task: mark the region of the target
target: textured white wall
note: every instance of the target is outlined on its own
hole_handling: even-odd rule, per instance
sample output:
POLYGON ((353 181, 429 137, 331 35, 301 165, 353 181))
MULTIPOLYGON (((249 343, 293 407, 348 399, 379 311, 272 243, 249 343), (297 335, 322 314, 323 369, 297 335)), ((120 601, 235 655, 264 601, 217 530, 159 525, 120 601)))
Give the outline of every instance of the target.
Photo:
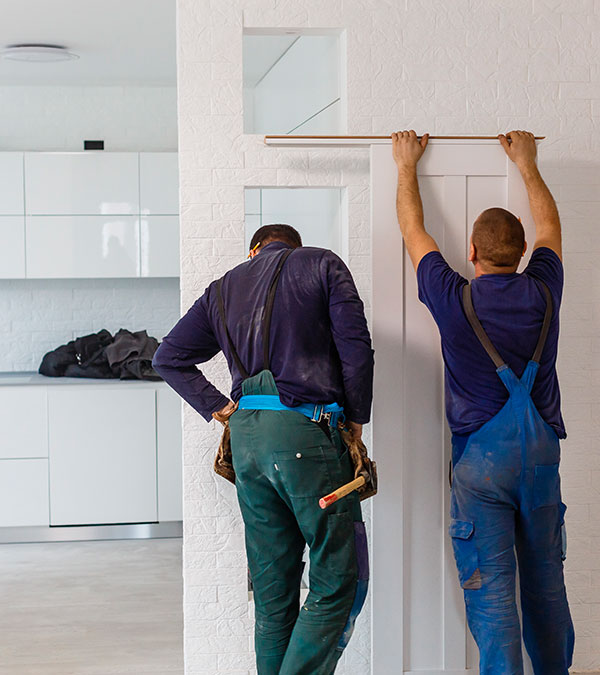
MULTIPOLYGON (((177 320, 179 307, 179 280, 167 279, 104 279, 95 280, 0 280, 0 371, 36 370, 45 352, 79 335, 106 328, 113 332, 121 327, 133 330, 146 329, 160 340, 177 320)), ((177 147, 176 87, 74 87, 62 86, 34 87, 0 86, 0 151, 15 150, 82 151, 84 139, 104 139, 107 151, 175 151, 177 147)))
POLYGON ((82 151, 84 139, 105 139, 105 151, 173 151, 177 149, 176 87, 124 86, 0 86, 0 151, 16 150, 49 151, 82 151))
POLYGON ((0 371, 18 371, 37 370, 44 353, 77 337, 106 328, 114 334, 120 327, 134 331, 145 329, 160 341, 179 318, 179 279, 121 279, 51 280, 0 280, 0 371))
MULTIPOLYGON (((596 224, 600 210, 600 133, 600 2, 596 0, 321 0, 178 0, 178 58, 182 224, 182 303, 185 310, 212 280, 243 259, 243 186, 312 185, 347 185, 351 268, 369 306, 370 272, 368 157, 362 150, 266 149, 260 137, 242 135, 242 27, 346 28, 349 134, 387 134, 400 127, 440 134, 493 134, 513 128, 527 128, 545 136, 539 163, 558 201, 565 229, 566 284, 560 363, 565 415, 571 437, 564 443, 563 476, 570 550, 567 566, 568 589, 577 631, 576 667, 596 670, 600 665, 600 467, 597 417, 600 412, 599 312, 600 282, 596 262, 600 247, 596 224)), ((185 507, 185 644, 187 673, 251 673, 253 665, 242 531, 233 489, 210 472, 218 432, 187 408, 184 419, 185 507)), ((368 607, 339 672, 361 675, 369 672, 369 614, 368 607)), ((228 380, 219 361, 208 370, 224 389, 228 380)))

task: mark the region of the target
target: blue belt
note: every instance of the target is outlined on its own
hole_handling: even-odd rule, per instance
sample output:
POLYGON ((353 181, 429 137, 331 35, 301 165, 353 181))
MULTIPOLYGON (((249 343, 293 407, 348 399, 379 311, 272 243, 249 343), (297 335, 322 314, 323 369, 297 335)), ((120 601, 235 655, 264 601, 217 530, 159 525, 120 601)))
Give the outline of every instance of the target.
POLYGON ((343 407, 336 403, 330 404, 302 404, 293 407, 287 406, 281 403, 279 396, 275 395, 243 395, 238 402, 238 409, 243 410, 262 410, 291 411, 301 413, 311 420, 317 423, 321 422, 323 419, 327 419, 330 426, 336 427, 339 420, 344 417, 343 412, 343 407))

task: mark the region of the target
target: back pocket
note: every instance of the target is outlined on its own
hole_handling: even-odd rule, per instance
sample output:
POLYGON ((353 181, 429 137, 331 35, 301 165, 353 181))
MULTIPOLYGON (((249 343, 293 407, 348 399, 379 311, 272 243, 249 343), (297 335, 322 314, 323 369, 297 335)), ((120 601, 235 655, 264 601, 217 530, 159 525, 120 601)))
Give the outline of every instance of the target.
POLYGON ((535 466, 533 493, 533 509, 549 506, 556 506, 560 501, 560 490, 559 463, 548 465, 539 465, 535 466))
POLYGON ((334 447, 317 446, 295 450, 274 451, 274 462, 276 471, 278 471, 287 494, 293 498, 314 498, 319 499, 342 485, 340 462, 334 447))

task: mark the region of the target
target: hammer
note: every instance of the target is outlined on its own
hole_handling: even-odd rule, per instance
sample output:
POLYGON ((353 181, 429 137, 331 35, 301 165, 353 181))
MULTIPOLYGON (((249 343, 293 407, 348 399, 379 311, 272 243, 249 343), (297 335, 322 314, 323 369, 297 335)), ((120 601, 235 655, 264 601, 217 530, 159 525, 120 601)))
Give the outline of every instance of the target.
POLYGON ((359 475, 359 477, 348 483, 342 486, 333 492, 325 496, 319 500, 319 506, 324 509, 354 491, 364 486, 367 482, 369 478, 368 472, 364 471, 359 475))

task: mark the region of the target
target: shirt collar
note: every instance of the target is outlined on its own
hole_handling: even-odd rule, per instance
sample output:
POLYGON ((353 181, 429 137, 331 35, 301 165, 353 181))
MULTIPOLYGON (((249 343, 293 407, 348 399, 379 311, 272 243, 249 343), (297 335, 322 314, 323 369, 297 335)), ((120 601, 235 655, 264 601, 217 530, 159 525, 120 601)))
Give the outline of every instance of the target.
POLYGON ((286 248, 292 248, 290 245, 282 241, 273 241, 260 248, 260 251, 270 250, 274 251, 279 250, 286 248))

